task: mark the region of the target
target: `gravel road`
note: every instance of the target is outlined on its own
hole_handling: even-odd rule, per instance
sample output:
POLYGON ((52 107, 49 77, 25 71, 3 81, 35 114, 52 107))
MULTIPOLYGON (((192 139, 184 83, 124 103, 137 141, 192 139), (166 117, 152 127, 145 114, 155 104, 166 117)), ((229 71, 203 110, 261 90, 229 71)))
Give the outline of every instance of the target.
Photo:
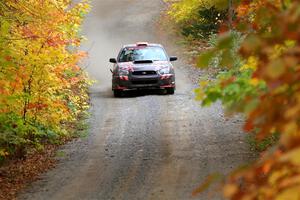
MULTIPOLYGON (((190 197, 193 189, 198 186, 205 177, 211 173, 218 172, 224 175, 241 164, 248 162, 253 156, 245 140, 245 135, 241 130, 242 120, 237 117, 225 119, 220 105, 217 104, 209 108, 201 108, 198 102, 194 101, 193 90, 195 86, 191 80, 191 70, 185 70, 185 65, 180 61, 175 64, 177 80, 177 90, 175 95, 160 95, 155 92, 147 93, 132 93, 126 98, 114 98, 110 89, 111 85, 108 59, 115 56, 123 44, 139 41, 147 41, 161 43, 167 47, 167 51, 174 53, 180 58, 180 54, 172 48, 172 42, 166 38, 157 36, 155 23, 164 4, 161 0, 93 0, 93 8, 87 19, 82 31, 90 39, 83 48, 89 51, 90 57, 87 62, 89 72, 98 82, 91 90, 91 104, 90 135, 72 142, 62 148, 59 158, 60 162, 56 168, 41 176, 40 180, 34 183, 20 195, 18 199, 43 200, 74 200, 173 200, 208 199, 213 191, 207 192, 195 198, 190 197)), ((211 199, 221 199, 218 194, 211 199)))

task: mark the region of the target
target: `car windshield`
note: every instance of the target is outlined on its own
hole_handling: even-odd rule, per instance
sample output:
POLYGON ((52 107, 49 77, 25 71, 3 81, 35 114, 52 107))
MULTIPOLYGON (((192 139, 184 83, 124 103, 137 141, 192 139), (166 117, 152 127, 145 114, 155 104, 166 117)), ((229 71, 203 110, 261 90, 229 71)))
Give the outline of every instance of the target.
POLYGON ((119 58, 119 62, 129 62, 141 60, 163 61, 167 61, 167 57, 163 48, 159 47, 125 47, 120 54, 119 58))

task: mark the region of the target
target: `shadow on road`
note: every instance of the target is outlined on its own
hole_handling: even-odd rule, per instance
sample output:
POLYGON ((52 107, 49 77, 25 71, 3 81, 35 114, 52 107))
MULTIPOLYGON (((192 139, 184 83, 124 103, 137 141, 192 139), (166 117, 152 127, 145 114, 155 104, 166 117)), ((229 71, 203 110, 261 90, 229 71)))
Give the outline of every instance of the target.
POLYGON ((92 97, 110 98, 134 98, 138 97, 155 95, 156 96, 168 96, 168 95, 165 90, 157 89, 145 89, 133 90, 125 91, 121 97, 115 97, 113 96, 113 92, 109 89, 104 90, 97 88, 92 88, 90 92, 90 95, 94 96, 92 97))
POLYGON ((166 91, 158 89, 146 90, 148 89, 144 89, 142 90, 132 90, 124 92, 124 93, 121 98, 133 98, 152 95, 157 95, 162 96, 167 95, 166 91))

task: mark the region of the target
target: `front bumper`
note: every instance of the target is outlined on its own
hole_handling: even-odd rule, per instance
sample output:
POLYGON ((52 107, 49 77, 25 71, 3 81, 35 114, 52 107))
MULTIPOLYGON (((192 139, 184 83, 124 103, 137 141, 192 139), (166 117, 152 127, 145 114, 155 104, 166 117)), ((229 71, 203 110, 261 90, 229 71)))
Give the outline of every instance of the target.
POLYGON ((173 74, 168 74, 166 75, 161 75, 141 76, 117 76, 113 78, 112 85, 112 89, 115 90, 124 90, 145 89, 156 89, 171 88, 175 88, 175 75, 173 74))

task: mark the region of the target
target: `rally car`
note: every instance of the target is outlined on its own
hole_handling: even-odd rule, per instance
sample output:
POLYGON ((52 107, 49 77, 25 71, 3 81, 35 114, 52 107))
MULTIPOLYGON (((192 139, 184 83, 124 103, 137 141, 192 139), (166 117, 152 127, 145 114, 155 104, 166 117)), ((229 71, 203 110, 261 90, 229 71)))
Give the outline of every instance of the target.
POLYGON ((160 89, 164 90, 168 94, 174 94, 176 86, 175 85, 175 74, 173 64, 172 66, 171 61, 176 61, 177 57, 173 56, 169 57, 166 52, 162 45, 158 44, 152 44, 145 42, 138 42, 140 43, 126 45, 122 47, 117 58, 118 59, 112 58, 109 61, 114 64, 113 69, 111 69, 112 75, 112 89, 115 97, 119 97, 123 95, 125 91, 131 90, 144 89, 160 89))

